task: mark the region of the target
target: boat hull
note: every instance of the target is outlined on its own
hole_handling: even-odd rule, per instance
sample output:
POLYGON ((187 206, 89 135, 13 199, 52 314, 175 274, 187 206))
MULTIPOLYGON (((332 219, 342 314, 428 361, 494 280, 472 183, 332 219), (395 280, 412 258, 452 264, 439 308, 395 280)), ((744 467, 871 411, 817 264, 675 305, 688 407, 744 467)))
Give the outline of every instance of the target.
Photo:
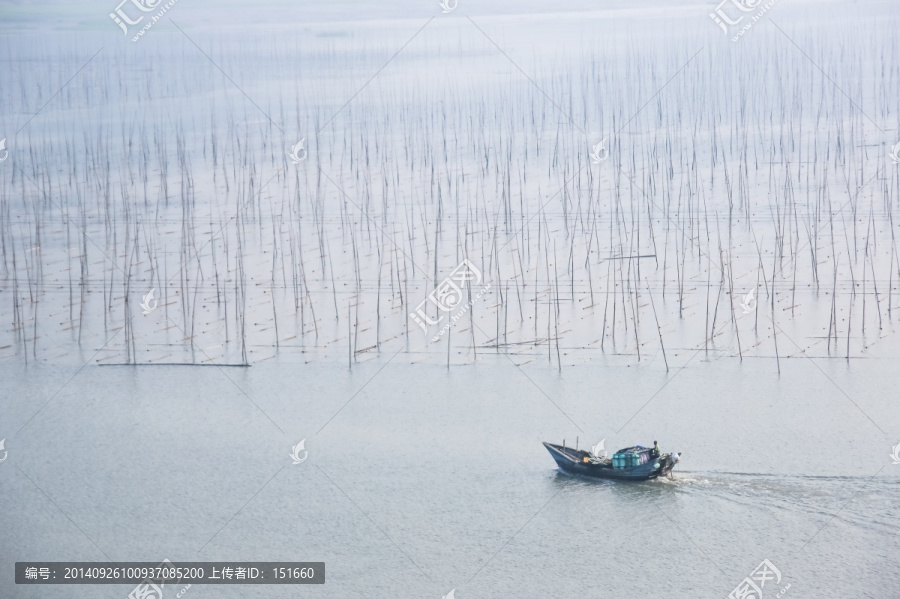
POLYGON ((628 468, 613 468, 609 461, 598 463, 584 462, 584 457, 591 457, 588 452, 545 442, 543 444, 556 462, 560 470, 567 473, 596 478, 642 481, 668 475, 675 465, 675 461, 670 454, 665 454, 644 464, 628 468))

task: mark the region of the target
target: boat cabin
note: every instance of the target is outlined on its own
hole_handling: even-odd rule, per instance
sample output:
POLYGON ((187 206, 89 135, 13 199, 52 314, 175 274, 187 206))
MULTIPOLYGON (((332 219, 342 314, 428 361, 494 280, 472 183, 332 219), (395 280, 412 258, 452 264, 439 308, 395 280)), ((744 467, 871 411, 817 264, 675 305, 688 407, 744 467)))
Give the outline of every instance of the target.
POLYGON ((651 456, 652 448, 646 448, 642 446, 635 446, 618 450, 612 457, 612 464, 613 468, 618 469, 630 468, 646 464, 652 460, 651 456))

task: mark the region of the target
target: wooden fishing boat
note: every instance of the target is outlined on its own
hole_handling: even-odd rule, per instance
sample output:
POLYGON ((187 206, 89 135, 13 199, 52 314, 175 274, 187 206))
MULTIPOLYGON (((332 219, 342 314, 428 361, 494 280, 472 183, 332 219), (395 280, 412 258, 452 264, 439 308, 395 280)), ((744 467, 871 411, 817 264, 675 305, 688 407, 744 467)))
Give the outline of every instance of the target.
POLYGON ((679 459, 680 453, 664 453, 656 457, 651 449, 638 446, 622 449, 616 452, 613 458, 597 456, 587 451, 544 442, 543 444, 557 463, 560 470, 567 473, 591 477, 625 480, 646 480, 669 475, 679 459))

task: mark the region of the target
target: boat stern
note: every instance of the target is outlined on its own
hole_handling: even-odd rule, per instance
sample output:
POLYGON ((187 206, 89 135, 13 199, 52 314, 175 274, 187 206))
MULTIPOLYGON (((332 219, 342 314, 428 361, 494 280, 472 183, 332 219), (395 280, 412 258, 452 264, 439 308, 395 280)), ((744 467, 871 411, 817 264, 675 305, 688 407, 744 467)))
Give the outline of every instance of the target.
POLYGON ((680 461, 680 453, 673 452, 668 454, 665 454, 659 458, 660 467, 659 472, 659 476, 669 476, 677 463, 680 461))

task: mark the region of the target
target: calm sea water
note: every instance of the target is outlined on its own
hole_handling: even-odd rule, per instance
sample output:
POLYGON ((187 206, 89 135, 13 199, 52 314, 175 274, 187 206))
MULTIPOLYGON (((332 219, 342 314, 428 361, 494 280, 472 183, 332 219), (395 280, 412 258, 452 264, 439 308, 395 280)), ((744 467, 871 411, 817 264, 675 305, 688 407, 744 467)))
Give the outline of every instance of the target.
MULTIPOLYGON (((636 367, 614 358, 563 370, 533 364, 520 370, 502 355, 486 355, 478 365, 455 367, 413 365, 385 350, 380 359, 357 367, 268 363, 244 369, 86 366, 18 435, 1 470, 4 573, 0 585, 3 597, 119 597, 131 590, 124 587, 15 587, 11 562, 28 559, 97 561, 220 560, 325 561, 328 582, 322 587, 191 587, 188 594, 199 597, 441 597, 454 588, 458 597, 725 596, 765 558, 774 564, 797 596, 890 597, 900 591, 900 577, 893 567, 898 550, 898 467, 891 465, 889 440, 838 389, 845 389, 884 429, 898 426, 898 411, 890 398, 894 377, 882 361, 818 362, 786 360, 779 378, 770 362, 692 361, 669 380, 653 364, 636 367), (541 440, 576 442, 605 440, 607 449, 659 440, 663 449, 684 452, 673 479, 636 484, 584 480, 559 474, 541 440), (308 460, 293 466, 289 451, 304 438, 308 460)), ((3 379, 11 404, 3 421, 22 423, 34 409, 35 400, 73 376, 78 368, 3 366, 3 379)))
MULTIPOLYGON (((889 454, 900 441, 894 324, 870 307, 868 338, 853 330, 853 358, 808 358, 785 339, 778 362, 765 332, 745 340, 742 360, 725 341, 702 352, 704 333, 686 322, 702 313, 706 276, 695 267, 684 321, 673 299, 661 304, 669 373, 649 325, 641 360, 626 346, 600 351, 589 326, 599 318, 575 304, 561 361, 548 359, 546 345, 505 355, 482 347, 474 359, 462 323, 451 335, 452 365, 445 366, 446 344, 410 348, 396 326, 349 368, 344 323, 332 324, 329 292, 316 297, 322 331, 272 347, 270 332, 251 335, 248 368, 185 366, 111 366, 97 362, 123 362, 121 340, 100 352, 108 334, 101 307, 89 315, 80 346, 64 306, 69 259, 60 236, 45 238, 46 292, 58 302, 42 304, 39 349, 26 362, 12 323, 7 272, 0 293, 4 327, 0 342, 0 432, 7 458, 0 465, 0 598, 125 598, 132 586, 16 586, 12 575, 15 561, 324 561, 325 586, 192 586, 183 597, 441 598, 455 588, 455 598, 725 597, 765 559, 778 568, 780 579, 767 584, 763 597, 900 597, 899 467, 889 454), (588 447, 603 439, 607 450, 659 440, 663 450, 684 453, 672 479, 643 483, 591 481, 560 474, 541 441, 588 447), (303 440, 309 457, 293 465, 290 449, 303 440)), ((191 138, 195 108, 214 101, 189 95, 192 81, 226 83, 184 40, 169 45, 172 28, 151 31, 119 71, 85 71, 114 110, 50 105, 34 123, 32 144, 63 157, 83 132, 72 127, 86 114, 109 129, 86 145, 97 147, 105 134, 118 144, 122 122, 144 123, 146 140, 181 118, 199 173, 206 174, 204 134, 191 138)), ((254 58, 273 51, 233 21, 228 26, 246 36, 215 58, 270 110, 280 95, 301 97, 300 72, 309 67, 314 81, 337 80, 327 95, 318 87, 295 106, 339 106, 371 75, 376 59, 357 60, 343 44, 354 35, 388 57, 437 8, 390 8, 391 36, 378 38, 379 25, 352 23, 354 6, 371 18, 371 6, 359 2, 332 15, 320 5, 318 18, 347 21, 315 34, 326 41, 322 56, 342 62, 338 75, 322 62, 266 77, 254 58)), ((38 17, 16 13, 10 21, 54 30, 18 39, 8 26, 2 31, 16 58, 2 63, 4 79, 30 82, 2 97, 18 104, 16 120, 3 123, 14 131, 54 90, 21 74, 33 60, 69 77, 86 59, 71 48, 92 49, 119 34, 107 18, 112 2, 85 16, 67 5, 38 17), (102 40, 87 30, 114 29, 102 40)), ((670 31, 672 17, 710 29, 707 6, 650 4, 600 19, 610 37, 564 36, 578 19, 528 15, 523 33, 505 35, 504 20, 491 16, 500 44, 528 56, 534 43, 604 44, 613 50, 656 43, 655 31, 670 31)), ((386 71, 384 81, 404 83, 411 72, 463 76, 463 91, 471 83, 521 75, 487 45, 474 47, 451 28, 452 36, 427 38, 438 47, 491 56, 473 71, 467 62, 411 46, 406 70, 386 71)), ((187 359, 178 333, 169 327, 153 348, 155 358, 187 359)), ((232 89, 234 104, 218 99, 250 131, 264 119, 232 89)), ((802 280, 798 312, 826 325, 827 298, 817 305, 802 280)), ((342 128, 378 113, 378 102, 395 102, 386 82, 342 128)), ((882 36, 896 21, 891 4, 872 2, 872 24, 882 36)), ((215 11, 187 3, 175 6, 201 32, 215 11)), ((809 19, 838 23, 848 13, 816 13, 816 3, 798 3, 809 19)), ((802 339, 822 357, 832 350, 807 327, 802 339)), ((116 37, 102 58, 114 67, 125 42, 116 37)), ((269 305, 259 302, 247 313, 268 327, 269 305)), ((206 30, 201 44, 215 47, 229 34, 206 30)), ((3 174, 4 200, 25 186, 3 174)), ((549 51, 524 64, 552 64, 561 57, 549 51)), ((891 223, 879 212, 880 240, 889 240, 891 223)), ((351 284, 351 258, 334 252, 351 284)), ((88 303, 104 302, 105 277, 88 303)), ((234 330, 229 346, 221 361, 234 361, 234 330)), ((458 29, 486 43, 462 20, 458 29)), ((513 3, 497 3, 501 14, 516 11, 513 3)), ((87 225, 102 240, 104 222, 87 225)), ((333 205, 329 225, 344 221, 333 205)), ((794 52, 783 39, 773 52, 794 52)), ((405 326, 406 308, 391 307, 405 326)), ((343 155, 328 156, 337 173, 343 155)), ((266 146, 259 160, 281 152, 266 146)), ((673 49, 695 51, 682 39, 673 49)), ((633 66, 620 57, 616 70, 633 66)), ((754 65, 751 55, 735 64, 754 65)))

